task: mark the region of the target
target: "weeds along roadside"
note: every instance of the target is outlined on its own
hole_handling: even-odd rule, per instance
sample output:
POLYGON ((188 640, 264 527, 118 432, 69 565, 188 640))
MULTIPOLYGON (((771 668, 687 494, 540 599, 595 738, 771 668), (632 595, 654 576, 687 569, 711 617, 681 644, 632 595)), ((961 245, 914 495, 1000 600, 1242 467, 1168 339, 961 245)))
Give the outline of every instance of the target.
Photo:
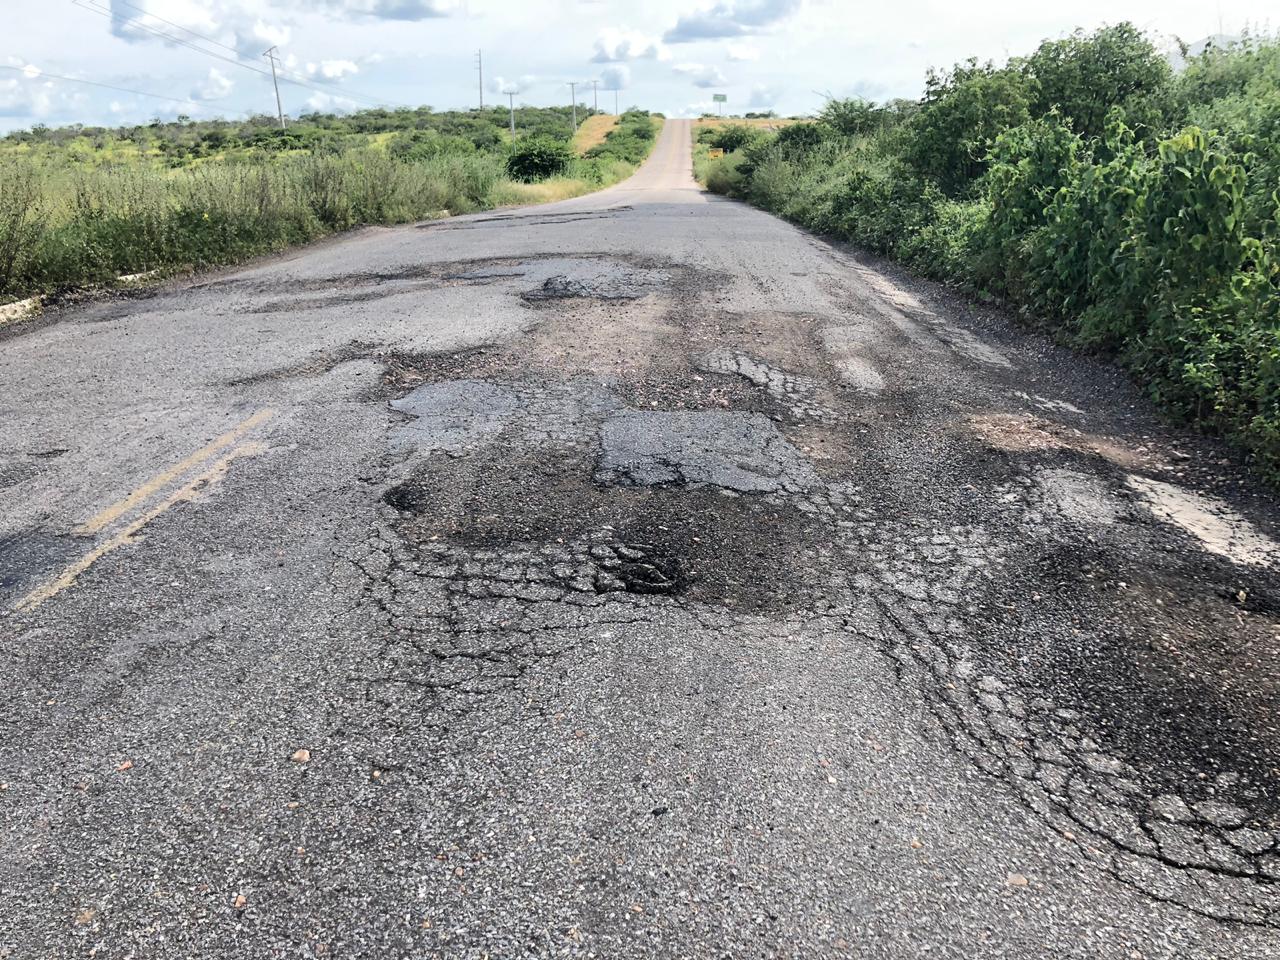
POLYGON ((654 121, 641 111, 631 111, 597 148, 582 158, 544 132, 510 143, 500 139, 477 148, 474 141, 410 132, 380 139, 363 135, 320 148, 261 150, 255 146, 175 166, 156 162, 154 146, 147 153, 118 149, 124 139, 98 133, 98 149, 85 150, 82 138, 31 150, 25 140, 0 151, 0 302, 115 281, 120 276, 230 264, 362 225, 393 225, 508 205, 565 199, 608 186, 630 175, 652 148, 654 121), (564 162, 536 175, 518 178, 510 175, 510 161, 532 142, 549 142, 559 149, 564 162), (650 137, 636 136, 647 126, 650 137))
POLYGON ((1274 482, 1280 478, 1280 43, 1274 37, 1246 37, 1233 45, 1170 57, 1133 26, 1122 24, 1042 44, 1034 53, 1002 65, 970 61, 929 77, 920 101, 833 100, 817 119, 768 132, 742 125, 710 125, 699 130, 694 172, 711 191, 743 199, 797 223, 898 260, 916 272, 1008 304, 1074 347, 1116 358, 1172 417, 1233 439, 1274 482), (710 147, 724 149, 724 157, 711 159, 710 147))

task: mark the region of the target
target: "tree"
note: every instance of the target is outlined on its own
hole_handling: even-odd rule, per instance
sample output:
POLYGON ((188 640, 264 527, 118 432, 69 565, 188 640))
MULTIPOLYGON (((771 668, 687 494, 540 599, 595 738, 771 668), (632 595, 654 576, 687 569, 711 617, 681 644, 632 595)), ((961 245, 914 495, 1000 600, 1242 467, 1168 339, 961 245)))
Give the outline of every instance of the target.
POLYGON ((1056 108, 1072 129, 1084 137, 1101 137, 1105 130, 1107 114, 1114 106, 1124 107, 1130 124, 1157 124, 1160 109, 1157 100, 1168 91, 1172 73, 1168 61, 1141 32, 1129 22, 1100 28, 1089 36, 1078 30, 1064 39, 1045 42, 1020 64, 1030 81, 1032 115, 1040 118, 1056 108))
POLYGON ((1017 69, 997 68, 991 63, 980 64, 975 58, 945 73, 930 72, 920 110, 913 118, 904 150, 905 159, 919 173, 937 182, 948 196, 964 194, 986 170, 988 149, 999 133, 1028 121, 1030 97, 1025 76, 1017 69))
POLYGON ((859 97, 840 99, 828 99, 818 117, 819 121, 845 136, 864 135, 875 132, 883 125, 885 118, 885 111, 872 102, 859 97))

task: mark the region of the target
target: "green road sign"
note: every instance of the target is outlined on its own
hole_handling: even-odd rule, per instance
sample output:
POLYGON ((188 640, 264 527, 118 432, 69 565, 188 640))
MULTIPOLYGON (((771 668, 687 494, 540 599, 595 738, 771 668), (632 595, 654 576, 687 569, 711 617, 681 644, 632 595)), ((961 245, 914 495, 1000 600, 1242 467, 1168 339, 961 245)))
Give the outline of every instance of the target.
POLYGON ((722 103, 727 101, 727 95, 718 93, 713 95, 713 102, 722 103))

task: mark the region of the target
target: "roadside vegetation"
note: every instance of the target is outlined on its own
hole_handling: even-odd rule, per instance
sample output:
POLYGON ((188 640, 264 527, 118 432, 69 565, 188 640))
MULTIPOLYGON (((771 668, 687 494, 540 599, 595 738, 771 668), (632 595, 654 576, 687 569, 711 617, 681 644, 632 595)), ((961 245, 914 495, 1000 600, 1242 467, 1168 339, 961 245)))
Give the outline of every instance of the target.
POLYGON ((657 123, 646 112, 631 110, 584 157, 571 150, 570 108, 518 108, 516 139, 509 137, 509 111, 368 110, 346 116, 308 114, 281 131, 273 118, 257 117, 244 121, 179 121, 127 128, 34 128, 0 138, 0 301, 115 280, 118 276, 227 264, 364 224, 396 224, 507 205, 568 198, 614 183, 628 176, 651 150, 657 123))
POLYGON ((970 61, 929 77, 919 102, 832 100, 813 122, 792 125, 771 134, 733 123, 700 129, 694 169, 709 189, 751 202, 816 230, 898 259, 918 272, 1009 303, 1074 345, 1118 358, 1166 409, 1178 418, 1231 437, 1249 450, 1265 473, 1280 476, 1280 41, 1249 36, 1234 44, 1169 59, 1134 26, 1123 24, 1054 41, 1003 65, 970 61), (721 160, 708 157, 711 146, 727 151, 721 160))

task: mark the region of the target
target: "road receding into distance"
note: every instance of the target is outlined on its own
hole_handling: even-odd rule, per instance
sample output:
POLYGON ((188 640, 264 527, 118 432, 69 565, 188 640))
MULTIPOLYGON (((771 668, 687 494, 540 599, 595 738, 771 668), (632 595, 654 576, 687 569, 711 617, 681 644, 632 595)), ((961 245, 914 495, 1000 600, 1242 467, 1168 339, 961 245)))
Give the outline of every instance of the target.
POLYGON ((703 194, 690 179, 690 123, 668 121, 650 162, 619 187, 559 204, 355 233, 277 259, 119 299, 64 308, 0 331, 0 807, 4 813, 0 957, 27 957, 1200 958, 1280 957, 1280 582, 1275 499, 1215 444, 1170 429, 1119 374, 948 294, 742 205, 703 194))

